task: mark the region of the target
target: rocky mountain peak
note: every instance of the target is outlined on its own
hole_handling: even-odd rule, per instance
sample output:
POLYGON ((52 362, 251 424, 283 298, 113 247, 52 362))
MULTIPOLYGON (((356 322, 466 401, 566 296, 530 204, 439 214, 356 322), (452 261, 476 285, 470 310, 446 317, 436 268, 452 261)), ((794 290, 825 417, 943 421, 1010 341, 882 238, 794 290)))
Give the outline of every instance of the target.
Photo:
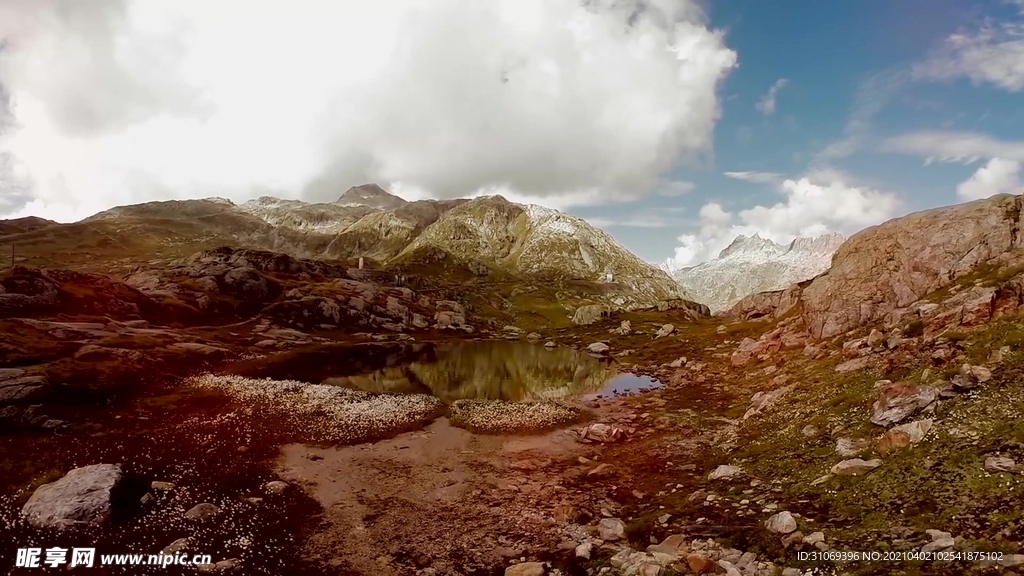
POLYGON ((405 200, 386 191, 378 185, 373 183, 369 183, 349 188, 336 202, 336 204, 345 205, 359 205, 385 209, 392 209, 397 208, 407 203, 405 200))
POLYGON ((731 244, 720 252, 719 258, 725 258, 733 254, 744 252, 748 253, 757 252, 783 252, 785 248, 769 239, 765 239, 756 233, 749 237, 742 234, 736 237, 731 244))
POLYGON ((832 233, 812 238, 796 238, 787 245, 783 245, 755 234, 751 236, 740 235, 713 260, 674 272, 674 277, 692 298, 717 312, 727 309, 743 298, 751 294, 782 289, 791 284, 812 278, 829 268, 832 255, 845 239, 842 235, 832 233))

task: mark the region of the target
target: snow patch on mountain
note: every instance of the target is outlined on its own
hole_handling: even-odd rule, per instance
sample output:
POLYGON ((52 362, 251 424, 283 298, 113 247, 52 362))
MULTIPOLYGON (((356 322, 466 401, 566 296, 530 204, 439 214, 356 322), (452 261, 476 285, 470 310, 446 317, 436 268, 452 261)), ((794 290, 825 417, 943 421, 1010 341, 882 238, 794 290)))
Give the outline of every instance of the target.
POLYGON ((783 289, 794 283, 812 278, 827 270, 831 264, 831 257, 845 240, 841 234, 831 233, 813 238, 796 238, 787 245, 777 243, 756 234, 750 237, 740 235, 713 260, 698 265, 676 270, 669 269, 668 262, 661 265, 662 269, 671 273, 676 280, 695 301, 707 305, 714 312, 725 310, 749 294, 783 289))

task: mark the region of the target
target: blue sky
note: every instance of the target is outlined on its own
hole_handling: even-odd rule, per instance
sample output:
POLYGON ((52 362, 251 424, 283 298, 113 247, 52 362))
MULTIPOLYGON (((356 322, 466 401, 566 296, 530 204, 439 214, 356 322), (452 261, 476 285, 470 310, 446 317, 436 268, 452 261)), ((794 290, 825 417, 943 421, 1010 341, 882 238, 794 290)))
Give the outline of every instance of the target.
POLYGON ((815 2, 788 0, 386 0, 359 3, 328 0, 180 0, 172 3, 141 0, 35 0, 0 4, 0 217, 39 216, 70 222, 116 205, 171 199, 225 197, 240 203, 264 194, 316 202, 333 201, 350 186, 374 181, 407 199, 464 197, 495 193, 572 212, 604 228, 644 259, 679 267, 712 258, 737 235, 758 233, 779 242, 831 231, 849 234, 911 211, 1022 190, 1024 157, 1024 0, 878 0, 815 2))
MULTIPOLYGON (((895 152, 881 146, 886 139, 923 131, 942 131, 952 140, 959 133, 980 133, 1000 141, 1024 140, 1024 91, 964 77, 940 78, 915 77, 914 67, 950 56, 941 54, 949 36, 959 33, 975 36, 982 27, 1022 21, 1019 6, 1001 1, 971 3, 951 0, 910 0, 898 2, 825 2, 726 0, 710 3, 711 26, 726 30, 726 44, 738 53, 738 64, 721 86, 722 115, 714 130, 713 156, 702 164, 675 169, 674 177, 695 184, 690 194, 668 198, 655 196, 627 205, 576 208, 573 212, 604 224, 621 242, 646 259, 659 262, 671 256, 679 235, 701 228, 700 207, 714 201, 731 213, 758 205, 769 206, 787 200, 775 183, 754 183, 724 176, 724 172, 768 172, 793 179, 820 169, 839 172, 845 181, 895 195, 900 202, 891 215, 965 201, 957 195, 957 185, 971 177, 989 158, 981 154, 974 162, 925 162, 926 155, 895 152), (774 113, 766 114, 756 107, 780 78, 786 82, 776 93, 774 113), (847 154, 827 156, 827 148, 852 136, 860 140, 847 154)), ((860 227, 860 222, 832 221, 828 226, 848 234, 860 227)), ((1018 83, 1024 75, 1024 50, 1016 37, 1019 60, 1015 72, 1018 83)), ((710 255, 730 238, 726 229, 711 239, 710 255)), ((786 240, 793 227, 777 232, 778 240, 786 240)))

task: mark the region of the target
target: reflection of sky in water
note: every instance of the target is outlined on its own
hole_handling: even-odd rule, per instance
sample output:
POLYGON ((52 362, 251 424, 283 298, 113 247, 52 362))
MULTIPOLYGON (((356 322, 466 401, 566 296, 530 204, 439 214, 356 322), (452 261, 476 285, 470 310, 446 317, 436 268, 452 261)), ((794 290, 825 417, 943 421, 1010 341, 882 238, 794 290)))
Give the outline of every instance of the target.
MULTIPOLYGON (((393 354, 378 370, 346 374, 334 367, 325 367, 319 379, 328 384, 382 393, 432 393, 447 403, 460 399, 496 399, 514 401, 543 400, 633 393, 662 386, 657 381, 627 373, 620 373, 616 365, 570 348, 546 349, 540 345, 503 341, 477 341, 433 346, 409 356, 404 354, 400 360, 393 354)), ((365 347, 361 352, 373 352, 365 347)))
POLYGON ((594 397, 599 396, 608 397, 616 395, 635 393, 660 388, 663 386, 660 382, 651 378, 644 376, 640 376, 630 373, 620 373, 609 380, 601 390, 586 397, 594 397))

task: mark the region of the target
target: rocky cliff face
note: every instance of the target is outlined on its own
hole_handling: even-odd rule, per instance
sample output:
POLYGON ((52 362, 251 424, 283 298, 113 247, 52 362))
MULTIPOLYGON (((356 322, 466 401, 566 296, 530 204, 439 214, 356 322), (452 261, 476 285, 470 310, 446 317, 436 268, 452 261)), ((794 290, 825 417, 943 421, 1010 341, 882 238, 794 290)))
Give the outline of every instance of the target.
POLYGON ((675 271, 673 276, 693 299, 708 306, 714 313, 726 310, 748 295, 762 292, 781 290, 794 283, 809 279, 827 270, 831 262, 832 255, 846 239, 840 234, 828 234, 813 238, 797 238, 787 245, 781 245, 770 240, 761 238, 756 233, 753 237, 739 236, 716 259, 694 266, 675 271))
POLYGON ((804 286, 794 286, 777 294, 759 294, 748 297, 733 307, 729 314, 749 318, 752 314, 781 316, 798 306, 811 335, 817 338, 829 338, 868 323, 898 316, 904 309, 915 308, 926 295, 947 287, 987 266, 1004 267, 1021 259, 1024 242, 1021 232, 1023 196, 1000 195, 991 198, 954 206, 918 212, 865 230, 853 236, 835 253, 831 269, 804 286))

